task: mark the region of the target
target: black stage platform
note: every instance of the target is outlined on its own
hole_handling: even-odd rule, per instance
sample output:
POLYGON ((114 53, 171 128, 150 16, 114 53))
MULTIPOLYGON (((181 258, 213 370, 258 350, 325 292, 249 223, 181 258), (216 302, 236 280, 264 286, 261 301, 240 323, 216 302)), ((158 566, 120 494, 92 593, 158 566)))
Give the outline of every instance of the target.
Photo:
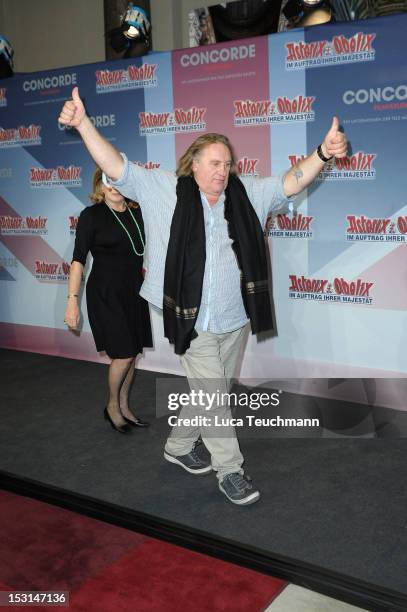
MULTIPOLYGON (((268 438, 241 437, 241 447, 246 460, 245 467, 263 494, 260 502, 248 507, 233 507, 218 490, 215 475, 193 476, 162 459, 163 445, 169 429, 166 417, 155 419, 155 396, 157 373, 138 371, 132 397, 138 415, 153 422, 149 430, 136 430, 126 436, 114 432, 101 416, 105 400, 107 366, 98 364, 1 349, 1 373, 0 486, 84 513, 265 572, 370 610, 407 610, 407 443, 405 439, 386 437, 381 439, 286 437, 276 434, 268 438)), ((331 415, 341 409, 341 404, 291 395, 284 399, 295 407, 308 406, 308 412, 324 406, 331 415)), ((382 416, 391 412, 382 411, 380 429, 387 430, 382 416)), ((355 406, 355 410, 368 411, 366 407, 355 406)), ((344 411, 350 411, 349 405, 342 405, 344 411)), ((368 435, 375 436, 374 428, 368 435)))

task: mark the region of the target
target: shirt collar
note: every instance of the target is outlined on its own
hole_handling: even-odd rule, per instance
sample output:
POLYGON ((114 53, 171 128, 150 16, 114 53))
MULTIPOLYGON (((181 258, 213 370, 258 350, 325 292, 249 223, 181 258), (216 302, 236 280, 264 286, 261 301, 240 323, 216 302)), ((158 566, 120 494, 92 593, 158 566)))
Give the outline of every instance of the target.
POLYGON ((222 192, 216 204, 213 206, 210 205, 205 194, 204 193, 200 191, 201 200, 203 205, 207 206, 210 209, 216 209, 223 206, 225 199, 225 192, 222 192))

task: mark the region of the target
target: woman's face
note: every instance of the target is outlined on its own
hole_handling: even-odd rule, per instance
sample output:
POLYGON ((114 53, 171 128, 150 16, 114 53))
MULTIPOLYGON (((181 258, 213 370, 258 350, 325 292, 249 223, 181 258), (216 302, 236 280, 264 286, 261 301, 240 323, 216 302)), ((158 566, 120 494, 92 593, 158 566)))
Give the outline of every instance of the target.
POLYGON ((100 185, 100 189, 104 195, 104 198, 107 204, 112 205, 118 205, 123 204, 125 200, 123 195, 113 187, 108 187, 102 183, 100 185))

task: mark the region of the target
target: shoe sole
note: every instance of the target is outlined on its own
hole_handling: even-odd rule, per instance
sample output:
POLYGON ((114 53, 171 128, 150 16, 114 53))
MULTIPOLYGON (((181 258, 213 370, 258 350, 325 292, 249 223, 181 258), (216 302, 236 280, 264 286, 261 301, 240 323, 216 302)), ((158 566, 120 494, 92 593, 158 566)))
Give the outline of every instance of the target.
POLYGON ((250 505, 256 502, 260 499, 260 492, 256 491, 251 494, 247 497, 243 499, 239 500, 235 500, 229 496, 223 488, 219 482, 219 490, 226 496, 229 501, 237 505, 250 505))
POLYGON ((203 475, 208 474, 213 471, 212 470, 212 466, 210 465, 204 468, 195 469, 189 468, 176 458, 164 452, 164 458, 168 461, 182 467, 189 473, 196 475, 203 475))

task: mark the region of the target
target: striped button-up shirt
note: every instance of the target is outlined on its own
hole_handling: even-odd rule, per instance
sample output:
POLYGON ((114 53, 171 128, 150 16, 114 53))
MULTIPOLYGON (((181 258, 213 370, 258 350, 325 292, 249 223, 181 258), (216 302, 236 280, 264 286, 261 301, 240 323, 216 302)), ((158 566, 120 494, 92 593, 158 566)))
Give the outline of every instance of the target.
MULTIPOLYGON (((201 303, 195 329, 217 333, 225 333, 242 327, 248 320, 244 307, 240 287, 240 272, 235 255, 231 246, 232 242, 228 235, 227 223, 224 217, 224 194, 221 195, 215 206, 210 206, 204 194, 201 192, 206 238, 206 262, 203 283, 201 303)), ((110 181, 123 195, 138 202, 141 206, 145 228, 146 244, 144 263, 146 270, 145 279, 139 294, 154 305, 162 309, 165 263, 171 223, 176 204, 176 186, 177 178, 175 174, 158 169, 148 170, 131 162, 123 155, 125 166, 121 177, 116 181, 110 181)), ((284 172, 280 176, 264 178, 241 177, 248 196, 263 228, 269 212, 277 212, 286 208, 289 203, 283 188, 284 172)))

